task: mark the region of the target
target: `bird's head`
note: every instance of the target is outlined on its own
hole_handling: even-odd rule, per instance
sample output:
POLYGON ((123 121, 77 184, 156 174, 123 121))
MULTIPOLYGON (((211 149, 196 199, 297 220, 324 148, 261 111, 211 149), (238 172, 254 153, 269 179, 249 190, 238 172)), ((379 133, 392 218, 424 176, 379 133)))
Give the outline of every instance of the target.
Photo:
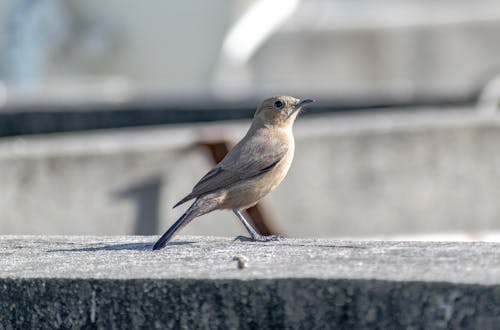
POLYGON ((254 117, 254 121, 264 125, 271 125, 281 127, 281 126, 285 127, 292 126, 301 108, 314 101, 310 99, 304 99, 300 100, 290 96, 274 96, 263 101, 258 108, 254 117))

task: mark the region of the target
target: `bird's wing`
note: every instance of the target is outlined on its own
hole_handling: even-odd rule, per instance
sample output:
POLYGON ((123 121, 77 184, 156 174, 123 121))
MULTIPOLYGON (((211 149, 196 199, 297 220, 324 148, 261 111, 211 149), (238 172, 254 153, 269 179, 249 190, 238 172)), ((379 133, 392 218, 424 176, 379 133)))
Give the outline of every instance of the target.
POLYGON ((191 193, 184 198, 173 207, 175 207, 189 200, 200 196, 232 185, 243 180, 247 180, 265 173, 269 171, 277 165, 286 153, 288 149, 288 144, 278 141, 271 141, 267 140, 266 143, 250 143, 245 146, 237 147, 233 148, 220 163, 211 170, 204 176, 200 180, 194 187, 191 193))

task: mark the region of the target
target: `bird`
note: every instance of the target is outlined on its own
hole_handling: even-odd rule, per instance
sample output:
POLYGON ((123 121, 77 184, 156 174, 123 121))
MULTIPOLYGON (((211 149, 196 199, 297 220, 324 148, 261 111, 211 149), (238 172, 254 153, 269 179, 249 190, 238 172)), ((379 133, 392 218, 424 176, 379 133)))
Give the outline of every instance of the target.
POLYGON ((246 134, 226 155, 223 159, 197 182, 191 192, 174 205, 174 208, 189 201, 195 199, 186 211, 158 240, 153 246, 153 250, 158 250, 164 248, 177 232, 197 217, 216 210, 232 210, 244 226, 250 235, 252 240, 264 242, 279 239, 274 235, 265 236, 259 234, 241 213, 255 204, 280 184, 289 170, 294 154, 295 145, 292 127, 301 109, 315 100, 309 99, 300 99, 290 96, 275 96, 266 99, 258 106, 250 126, 246 134))

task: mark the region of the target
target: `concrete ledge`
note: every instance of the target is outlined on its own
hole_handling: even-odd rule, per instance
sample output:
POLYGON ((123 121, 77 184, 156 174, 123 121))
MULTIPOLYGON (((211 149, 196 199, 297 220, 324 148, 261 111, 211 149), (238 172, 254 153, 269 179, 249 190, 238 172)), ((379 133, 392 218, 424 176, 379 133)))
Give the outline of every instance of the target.
POLYGON ((274 243, 237 242, 224 238, 181 237, 166 249, 156 252, 149 250, 156 237, 84 237, 0 236, 0 329, 23 328, 159 328, 288 328, 301 329, 324 328, 427 328, 447 328, 494 329, 500 322, 500 244, 483 243, 351 242, 346 241, 289 239, 274 243), (232 257, 242 254, 249 259, 247 268, 238 269, 232 257))

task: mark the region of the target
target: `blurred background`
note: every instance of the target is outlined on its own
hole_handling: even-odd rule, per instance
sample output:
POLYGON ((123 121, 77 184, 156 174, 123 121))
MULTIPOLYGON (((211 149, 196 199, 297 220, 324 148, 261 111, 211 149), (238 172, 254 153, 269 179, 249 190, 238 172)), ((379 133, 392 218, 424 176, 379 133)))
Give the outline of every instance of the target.
MULTIPOLYGON (((170 208, 190 190, 195 182, 244 134, 258 102, 271 95, 286 94, 318 101, 298 119, 295 128, 297 146, 293 166, 283 184, 261 204, 254 217, 264 231, 299 237, 366 238, 432 240, 500 240, 500 121, 497 113, 500 97, 500 1, 430 0, 329 0, 149 1, 145 4, 129 0, 6 0, 0 2, 0 234, 160 234, 184 211, 170 208)), ((232 236, 246 233, 232 212, 215 212, 194 221, 182 234, 232 236)))

